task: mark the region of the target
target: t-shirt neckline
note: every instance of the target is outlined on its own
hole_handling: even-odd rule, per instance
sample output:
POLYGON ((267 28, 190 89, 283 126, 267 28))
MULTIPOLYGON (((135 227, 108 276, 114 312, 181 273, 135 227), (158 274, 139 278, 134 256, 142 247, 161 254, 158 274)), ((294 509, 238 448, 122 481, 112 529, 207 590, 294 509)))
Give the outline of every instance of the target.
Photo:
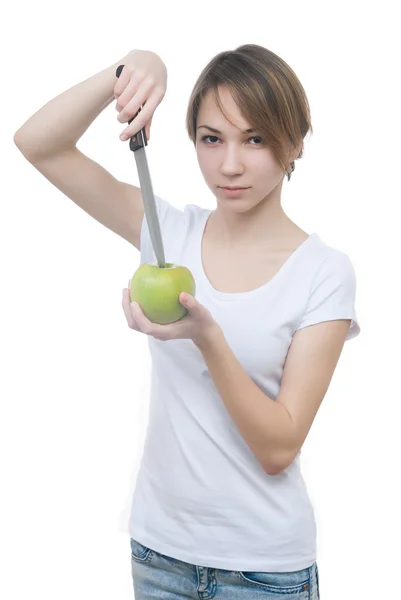
POLYGON ((202 219, 199 220, 199 226, 197 234, 195 237, 196 247, 196 254, 198 265, 198 269, 203 283, 210 294, 221 300, 239 300, 262 292, 277 283, 296 259, 312 241, 318 237, 317 232, 312 232, 294 251, 287 259, 274 276, 269 280, 260 286, 251 290, 240 292, 223 292, 218 290, 212 285, 205 272, 202 259, 202 246, 203 238, 209 216, 212 214, 213 210, 206 210, 202 219))

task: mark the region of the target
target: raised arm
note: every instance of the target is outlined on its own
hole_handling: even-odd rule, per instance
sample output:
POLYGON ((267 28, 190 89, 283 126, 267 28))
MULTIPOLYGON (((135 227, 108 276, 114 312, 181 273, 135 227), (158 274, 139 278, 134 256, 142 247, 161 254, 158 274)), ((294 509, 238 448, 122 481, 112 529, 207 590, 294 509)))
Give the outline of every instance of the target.
POLYGON ((127 129, 130 138, 145 125, 148 133, 153 113, 165 94, 167 82, 167 70, 159 56, 151 52, 137 50, 130 53, 114 64, 67 90, 51 100, 27 120, 14 135, 14 142, 28 161, 55 186, 91 216, 139 249, 141 227, 144 211, 140 188, 117 180, 104 168, 77 149, 76 144, 96 118, 113 100, 117 98, 118 121, 126 124, 146 102, 146 107, 127 129), (120 64, 125 65, 121 76, 117 79, 116 70, 120 64))

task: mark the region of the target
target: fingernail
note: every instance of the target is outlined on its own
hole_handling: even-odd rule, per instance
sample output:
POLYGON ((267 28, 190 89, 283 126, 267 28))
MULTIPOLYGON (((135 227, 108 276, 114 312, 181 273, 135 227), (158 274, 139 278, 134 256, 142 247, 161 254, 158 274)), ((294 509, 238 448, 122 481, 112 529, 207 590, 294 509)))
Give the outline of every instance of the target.
POLYGON ((127 141, 129 139, 127 135, 123 134, 120 135, 120 140, 125 141, 127 141))

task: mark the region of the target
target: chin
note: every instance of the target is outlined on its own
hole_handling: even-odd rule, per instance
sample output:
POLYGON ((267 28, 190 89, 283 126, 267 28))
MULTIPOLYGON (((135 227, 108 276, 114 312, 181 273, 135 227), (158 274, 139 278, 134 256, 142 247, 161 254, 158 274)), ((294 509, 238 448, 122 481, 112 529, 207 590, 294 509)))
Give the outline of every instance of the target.
POLYGON ((229 211, 234 213, 239 214, 245 213, 250 211, 259 203, 254 203, 244 199, 225 199, 217 198, 217 205, 226 211, 229 211))
POLYGON ((214 193, 217 203, 222 209, 231 211, 235 213, 242 213, 247 212, 251 210, 263 201, 258 193, 254 191, 250 193, 248 192, 241 196, 233 197, 227 197, 222 193, 218 190, 214 190, 214 193))

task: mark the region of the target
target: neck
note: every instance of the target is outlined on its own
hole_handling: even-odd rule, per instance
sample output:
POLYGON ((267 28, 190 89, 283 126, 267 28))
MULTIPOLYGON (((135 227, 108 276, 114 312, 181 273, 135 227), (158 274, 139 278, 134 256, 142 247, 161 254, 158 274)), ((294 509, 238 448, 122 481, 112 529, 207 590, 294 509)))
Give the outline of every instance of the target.
POLYGON ((284 211, 281 205, 281 199, 279 193, 276 196, 270 195, 263 200, 250 210, 243 212, 238 212, 218 206, 209 219, 209 227, 212 231, 213 236, 222 243, 228 246, 245 244, 279 240, 288 227, 290 220, 284 211))

